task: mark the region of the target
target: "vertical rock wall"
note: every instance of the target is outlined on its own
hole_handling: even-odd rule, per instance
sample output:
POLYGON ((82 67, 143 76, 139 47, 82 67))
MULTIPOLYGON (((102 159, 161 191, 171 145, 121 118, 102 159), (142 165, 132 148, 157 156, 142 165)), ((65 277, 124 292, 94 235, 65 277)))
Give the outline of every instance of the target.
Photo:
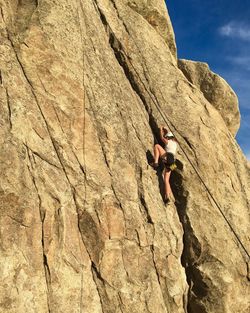
POLYGON ((1 261, 0 312, 82 312, 86 313, 167 312, 171 313, 198 312, 236 312, 247 313, 249 309, 249 275, 248 258, 219 211, 216 202, 220 206, 245 247, 249 250, 249 196, 250 176, 246 161, 219 112, 208 102, 200 91, 192 86, 177 67, 172 27, 162 1, 153 2, 112 0, 72 1, 25 0, 21 1, 0 1, 0 73, 1 173, 0 196, 0 257, 1 261), (164 208, 160 189, 162 182, 161 173, 156 174, 148 165, 147 158, 157 137, 157 126, 166 123, 176 135, 181 147, 178 156, 179 169, 171 176, 176 202, 164 208))

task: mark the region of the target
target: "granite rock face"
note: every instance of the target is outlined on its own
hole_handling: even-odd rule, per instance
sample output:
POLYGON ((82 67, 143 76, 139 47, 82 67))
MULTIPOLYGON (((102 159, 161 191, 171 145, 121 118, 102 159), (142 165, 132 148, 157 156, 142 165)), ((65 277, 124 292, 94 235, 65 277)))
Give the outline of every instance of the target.
POLYGON ((223 78, 216 74, 212 72, 209 68, 208 64, 200 62, 195 62, 193 61, 180 59, 177 64, 189 81, 200 89, 204 95, 204 96, 221 114, 227 126, 233 135, 236 135, 240 125, 240 117, 238 105, 238 99, 236 95, 232 89, 223 78))
POLYGON ((148 1, 96 0, 90 1, 0 0, 0 162, 1 168, 0 205, 0 311, 7 313, 40 312, 59 313, 63 312, 106 313, 185 313, 215 313, 248 313, 250 308, 249 237, 250 172, 247 162, 221 115, 199 90, 186 79, 179 69, 176 62, 174 36, 163 1, 148 1), (164 124, 175 133, 179 143, 178 170, 172 173, 171 182, 176 201, 165 207, 161 195, 162 175, 153 171, 148 165, 148 157, 158 136, 158 127, 164 124), (232 231, 237 233, 241 245, 232 231))
POLYGON ((175 38, 172 25, 169 17, 165 3, 161 0, 128 0, 127 2, 128 6, 143 17, 161 36, 168 46, 175 59, 176 57, 176 47, 175 38))

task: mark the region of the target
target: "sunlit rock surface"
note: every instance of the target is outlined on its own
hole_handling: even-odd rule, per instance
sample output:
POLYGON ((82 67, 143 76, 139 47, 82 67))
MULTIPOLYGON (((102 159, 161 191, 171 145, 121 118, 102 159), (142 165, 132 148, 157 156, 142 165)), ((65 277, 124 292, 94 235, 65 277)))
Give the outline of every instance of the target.
POLYGON ((182 59, 178 61, 178 65, 188 80, 195 85, 201 90, 205 97, 221 114, 226 124, 233 135, 236 135, 240 125, 240 117, 238 103, 238 99, 236 95, 232 89, 223 78, 212 72, 209 68, 208 64, 200 62, 196 62, 182 59))
POLYGON ((176 63, 174 36, 164 2, 107 0, 80 1, 13 1, 1 1, 0 20, 1 41, 0 46, 0 155, 1 173, 0 196, 0 277, 0 311, 7 313, 57 313, 61 312, 108 313, 172 313, 197 312, 249 313, 250 307, 249 259, 219 210, 218 205, 249 252, 249 199, 250 181, 249 166, 224 121, 222 115, 180 71, 176 63), (176 201, 165 207, 161 196, 162 178, 148 164, 148 158, 157 137, 159 125, 165 125, 175 133, 180 146, 177 158, 178 170, 172 173, 171 182, 176 201))

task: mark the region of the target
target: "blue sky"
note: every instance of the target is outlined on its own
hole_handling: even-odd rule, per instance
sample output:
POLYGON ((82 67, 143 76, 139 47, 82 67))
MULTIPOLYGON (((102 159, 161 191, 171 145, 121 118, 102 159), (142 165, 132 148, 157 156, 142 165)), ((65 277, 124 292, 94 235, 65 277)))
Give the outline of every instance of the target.
POLYGON ((178 53, 178 58, 183 58, 192 60, 205 62, 209 64, 211 70, 223 77, 229 83, 236 93, 239 99, 241 116, 241 126, 236 138, 246 156, 250 160, 250 0, 242 0, 238 1, 234 0, 167 0, 166 2, 174 29, 176 38, 178 53))

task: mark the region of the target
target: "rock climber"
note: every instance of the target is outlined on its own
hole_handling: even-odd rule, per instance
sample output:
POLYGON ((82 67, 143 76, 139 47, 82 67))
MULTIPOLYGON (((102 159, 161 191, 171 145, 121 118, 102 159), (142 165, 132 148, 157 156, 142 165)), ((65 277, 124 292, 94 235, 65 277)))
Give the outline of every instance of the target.
POLYGON ((153 168, 157 169, 159 165, 159 157, 164 165, 164 170, 163 175, 164 179, 165 191, 164 200, 165 204, 169 203, 172 196, 172 192, 170 184, 170 179, 171 171, 175 169, 176 168, 175 161, 175 157, 177 150, 178 145, 175 137, 172 132, 168 131, 165 127, 161 126, 160 129, 160 136, 162 141, 165 145, 165 150, 160 144, 156 144, 154 147, 154 162, 150 164, 154 167, 153 168))

